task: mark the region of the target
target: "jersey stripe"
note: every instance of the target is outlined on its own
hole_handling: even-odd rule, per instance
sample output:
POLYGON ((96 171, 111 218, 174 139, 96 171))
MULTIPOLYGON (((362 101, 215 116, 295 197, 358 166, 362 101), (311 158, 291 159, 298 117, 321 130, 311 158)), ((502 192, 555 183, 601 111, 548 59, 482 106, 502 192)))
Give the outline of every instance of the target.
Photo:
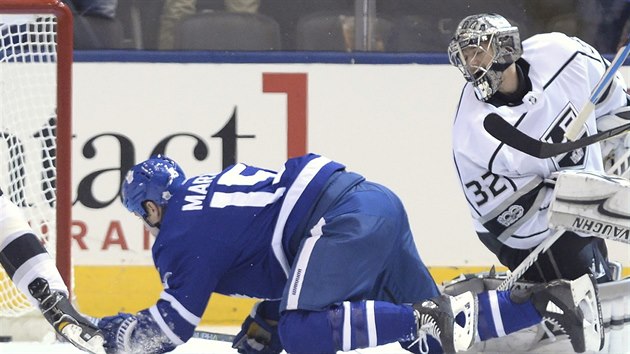
POLYGON ((499 337, 502 337, 506 335, 503 325, 497 294, 497 292, 493 290, 488 292, 488 294, 490 305, 492 317, 494 324, 495 329, 499 337))
POLYGON ((316 226, 311 230, 312 236, 306 239, 302 247, 302 250, 296 263, 294 272, 291 281, 291 287, 288 293, 287 302, 287 310, 292 310, 298 308, 299 297, 301 292, 301 286, 304 280, 305 275, 307 271, 309 260, 316 243, 322 235, 322 228, 325 223, 325 219, 321 218, 316 226))
POLYGON ((352 337, 351 314, 351 303, 347 301, 343 301, 344 313, 343 334, 342 351, 346 352, 352 349, 352 345, 351 341, 352 337))
POLYGON ((332 160, 320 156, 308 162, 306 166, 301 171, 287 192, 280 211, 278 217, 273 233, 272 243, 272 247, 275 256, 282 268, 287 278, 289 277, 290 267, 287 257, 283 249, 283 235, 285 226, 289 216, 300 197, 309 184, 323 167, 332 160))
POLYGON ((157 307, 157 305, 153 305, 149 310, 149 314, 150 313, 154 320, 162 331, 172 343, 176 345, 180 345, 184 343, 171 329, 161 316, 160 312, 157 307))
POLYGON ((368 331, 369 347, 373 347, 377 346, 377 334, 375 314, 374 305, 374 301, 369 300, 365 302, 366 309, 367 329, 368 331))
POLYGON ((189 311, 174 297, 167 292, 163 291, 160 296, 162 300, 169 302, 170 306, 184 319, 192 325, 196 326, 200 323, 201 318, 195 315, 189 311))

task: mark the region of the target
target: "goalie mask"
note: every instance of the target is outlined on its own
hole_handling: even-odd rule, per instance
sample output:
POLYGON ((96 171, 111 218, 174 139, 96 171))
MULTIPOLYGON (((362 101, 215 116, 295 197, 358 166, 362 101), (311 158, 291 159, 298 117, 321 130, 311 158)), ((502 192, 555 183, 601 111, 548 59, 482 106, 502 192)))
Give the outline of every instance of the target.
POLYGON ((518 28, 512 25, 503 17, 497 14, 479 14, 466 17, 460 22, 448 47, 448 54, 450 63, 458 68, 463 74, 465 79, 473 84, 476 96, 479 100, 488 101, 498 90, 503 78, 503 71, 522 56, 522 47, 518 28))
POLYGON ((185 174, 179 165, 171 159, 161 155, 156 156, 136 165, 129 170, 122 185, 122 200, 125 207, 131 212, 142 217, 146 222, 147 213, 143 205, 145 201, 151 201, 162 207, 166 205, 171 197, 171 193, 174 187, 182 183, 185 179, 185 174))

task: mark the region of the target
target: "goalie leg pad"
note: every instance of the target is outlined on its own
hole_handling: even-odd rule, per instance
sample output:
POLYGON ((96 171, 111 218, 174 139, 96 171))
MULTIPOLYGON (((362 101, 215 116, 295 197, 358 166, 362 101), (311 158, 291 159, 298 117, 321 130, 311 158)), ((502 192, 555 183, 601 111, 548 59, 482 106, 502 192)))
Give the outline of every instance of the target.
POLYGON ((533 288, 531 299, 534 305, 544 319, 560 327, 568 334, 574 350, 579 353, 586 351, 598 351, 602 349, 604 344, 604 330, 602 320, 602 312, 595 281, 591 275, 587 274, 573 281, 558 280, 533 288))
POLYGON ((559 173, 549 211, 549 225, 554 228, 561 228, 602 238, 630 243, 630 208, 628 202, 630 198, 630 181, 623 178, 596 174, 589 172, 563 171, 559 173))

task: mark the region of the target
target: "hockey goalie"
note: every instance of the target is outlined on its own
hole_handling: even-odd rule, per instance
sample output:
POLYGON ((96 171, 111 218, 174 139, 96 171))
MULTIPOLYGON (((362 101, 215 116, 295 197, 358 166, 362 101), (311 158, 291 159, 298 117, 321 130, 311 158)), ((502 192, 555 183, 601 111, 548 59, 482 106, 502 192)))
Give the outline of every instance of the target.
MULTIPOLYGON (((581 171, 562 171, 557 174, 549 214, 549 223, 551 228, 569 230, 581 234, 594 236, 618 242, 630 243, 630 180, 612 175, 604 175, 581 171)), ((599 298, 602 309, 602 317, 605 333, 604 346, 600 352, 605 353, 630 353, 630 278, 621 279, 621 264, 615 264, 614 281, 599 285, 599 298)), ((561 328, 548 321, 505 337, 493 339, 473 346, 470 352, 525 352, 550 353, 573 352, 567 336, 561 328)), ((493 270, 487 273, 468 275, 463 275, 444 286, 444 292, 455 296, 465 290, 481 291, 496 289, 506 278, 508 274, 498 274, 493 270)), ((512 289, 528 289, 536 283, 517 282, 512 289)), ((593 265, 593 271, 599 268, 593 265)))

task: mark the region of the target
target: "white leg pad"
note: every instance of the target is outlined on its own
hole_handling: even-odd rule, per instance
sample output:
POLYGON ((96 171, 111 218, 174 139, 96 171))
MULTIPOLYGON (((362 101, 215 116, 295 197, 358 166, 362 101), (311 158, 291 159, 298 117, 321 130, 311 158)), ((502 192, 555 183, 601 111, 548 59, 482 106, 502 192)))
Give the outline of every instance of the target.
POLYGON ((470 348, 474 342, 476 335, 477 329, 478 304, 476 295, 469 291, 454 297, 450 297, 451 307, 453 312, 453 316, 463 313, 465 320, 463 327, 456 323, 455 323, 453 332, 454 342, 454 347, 457 352, 466 350, 470 348))
POLYGON ((582 310, 584 316, 583 323, 585 342, 585 348, 588 350, 599 351, 603 343, 604 337, 604 330, 603 326, 601 305, 599 301, 598 294, 594 284, 587 274, 571 282, 571 287, 574 304, 582 310))

